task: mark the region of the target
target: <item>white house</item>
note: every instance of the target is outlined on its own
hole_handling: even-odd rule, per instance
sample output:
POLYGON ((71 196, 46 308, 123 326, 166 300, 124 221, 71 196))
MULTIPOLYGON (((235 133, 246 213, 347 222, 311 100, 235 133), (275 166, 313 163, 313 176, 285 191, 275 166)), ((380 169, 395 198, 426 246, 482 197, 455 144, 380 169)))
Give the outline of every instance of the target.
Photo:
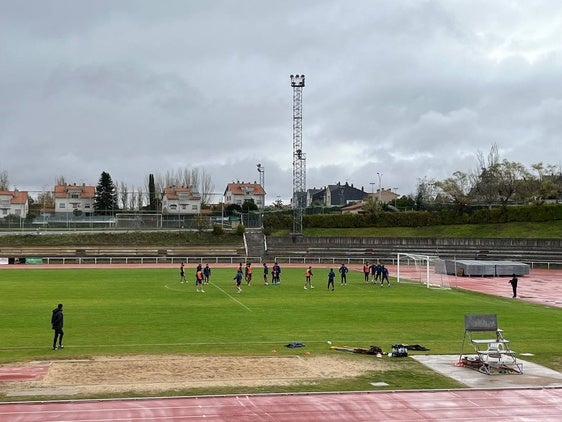
POLYGON ((191 187, 182 187, 171 186, 163 189, 162 196, 162 213, 169 214, 199 214, 201 210, 201 195, 197 192, 192 191, 191 187))
POLYGON ((253 200, 260 210, 265 204, 265 197, 266 193, 262 186, 259 183, 241 182, 236 181, 228 184, 224 192, 225 204, 234 204, 242 206, 243 203, 248 200, 253 200))
POLYGON ((10 215, 14 215, 24 219, 27 215, 29 210, 28 193, 27 191, 20 191, 16 189, 13 191, 0 191, 0 218, 4 218, 10 215))
POLYGON ((72 214, 76 211, 80 211, 86 215, 92 215, 94 212, 95 188, 94 186, 88 186, 84 184, 79 185, 75 184, 65 184, 63 185, 56 185, 54 191, 55 215, 61 215, 72 214))

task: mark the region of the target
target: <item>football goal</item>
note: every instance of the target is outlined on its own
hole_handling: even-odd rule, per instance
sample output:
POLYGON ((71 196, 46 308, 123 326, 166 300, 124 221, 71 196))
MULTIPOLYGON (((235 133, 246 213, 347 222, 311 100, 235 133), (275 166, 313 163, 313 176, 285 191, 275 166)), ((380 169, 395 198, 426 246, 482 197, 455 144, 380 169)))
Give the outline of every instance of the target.
POLYGON ((436 256, 407 253, 397 253, 397 282, 404 280, 408 280, 423 283, 429 288, 450 288, 449 280, 446 274, 442 274, 445 263, 443 260, 436 256))

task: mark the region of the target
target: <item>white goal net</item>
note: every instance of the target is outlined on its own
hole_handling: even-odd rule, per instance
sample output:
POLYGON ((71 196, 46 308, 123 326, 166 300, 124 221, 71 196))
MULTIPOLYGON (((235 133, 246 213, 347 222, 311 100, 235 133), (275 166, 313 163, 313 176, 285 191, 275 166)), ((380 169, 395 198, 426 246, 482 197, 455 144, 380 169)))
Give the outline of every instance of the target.
POLYGON ((450 288, 449 279, 443 270, 445 261, 436 256, 407 253, 397 253, 397 282, 404 280, 408 280, 423 283, 429 288, 450 288))

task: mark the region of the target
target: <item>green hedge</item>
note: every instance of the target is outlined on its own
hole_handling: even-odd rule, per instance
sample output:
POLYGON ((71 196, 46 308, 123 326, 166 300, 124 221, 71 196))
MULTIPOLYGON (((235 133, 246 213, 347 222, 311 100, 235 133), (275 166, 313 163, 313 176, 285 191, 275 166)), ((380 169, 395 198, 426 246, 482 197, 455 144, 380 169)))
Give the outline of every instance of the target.
MULTIPOLYGON (((562 220, 562 204, 549 204, 547 205, 513 206, 493 208, 467 208, 464 212, 459 213, 451 209, 444 209, 436 211, 381 212, 373 215, 361 215, 348 213, 340 214, 319 214, 303 216, 303 226, 307 228, 350 228, 373 227, 417 227, 439 225, 468 224, 495 224, 509 222, 540 222, 558 220, 562 220)), ((264 227, 268 233, 274 230, 284 230, 292 228, 292 214, 270 214, 264 216, 264 227)))

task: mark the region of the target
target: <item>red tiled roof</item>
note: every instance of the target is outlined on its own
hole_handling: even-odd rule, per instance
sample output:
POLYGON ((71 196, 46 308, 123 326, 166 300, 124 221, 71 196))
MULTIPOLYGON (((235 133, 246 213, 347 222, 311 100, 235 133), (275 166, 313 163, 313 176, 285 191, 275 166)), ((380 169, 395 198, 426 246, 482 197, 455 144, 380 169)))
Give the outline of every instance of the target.
POLYGON ((93 198, 95 195, 95 186, 79 185, 74 184, 72 185, 56 185, 55 187, 54 194, 55 198, 63 198, 68 197, 69 190, 74 192, 77 191, 80 193, 80 198, 93 198))
POLYGON ((11 196, 10 202, 13 204, 25 204, 28 200, 28 192, 26 191, 22 191, 16 190, 14 191, 0 191, 0 196, 2 195, 7 196, 11 196))
POLYGON ((199 193, 195 192, 192 191, 191 188, 187 187, 177 187, 172 186, 164 188, 164 196, 171 200, 176 200, 179 198, 179 194, 183 193, 187 193, 189 195, 189 199, 193 199, 196 200, 200 199, 200 197, 199 193))
POLYGON ((258 183, 254 182, 253 183, 245 182, 232 182, 227 185, 225 192, 230 191, 235 195, 245 195, 249 194, 254 195, 265 195, 266 193, 262 186, 258 183))
POLYGON ((352 204, 348 206, 342 207, 341 210, 342 212, 346 211, 350 211, 360 209, 362 209, 365 204, 364 202, 357 202, 359 203, 352 204))

